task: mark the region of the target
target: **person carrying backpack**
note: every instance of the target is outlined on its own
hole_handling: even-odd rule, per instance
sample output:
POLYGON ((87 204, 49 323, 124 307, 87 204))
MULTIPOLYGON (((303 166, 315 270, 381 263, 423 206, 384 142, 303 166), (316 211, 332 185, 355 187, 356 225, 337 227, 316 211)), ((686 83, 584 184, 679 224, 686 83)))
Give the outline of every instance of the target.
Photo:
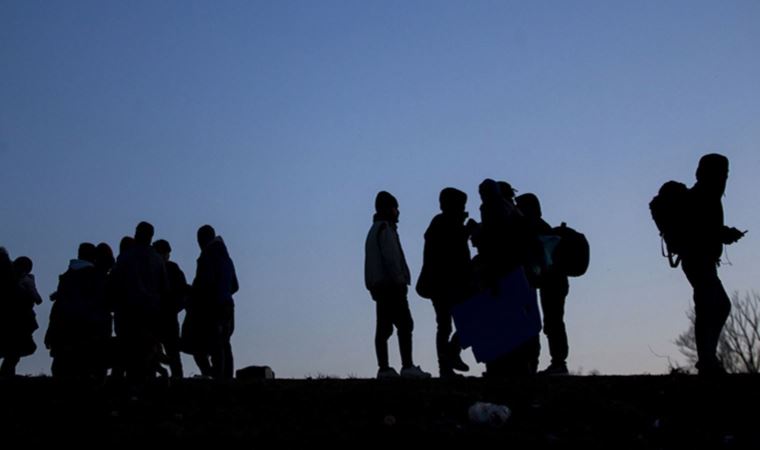
MULTIPOLYGON (((566 298, 569 292, 568 276, 557 267, 551 266, 542 271, 538 280, 541 309, 543 313, 543 331, 547 338, 551 360, 550 365, 540 373, 556 375, 569 374, 566 362, 569 352, 568 341, 564 319, 564 314, 566 298)), ((542 217, 541 207, 538 197, 530 192, 516 197, 517 208, 522 212, 529 224, 530 228, 535 235, 544 236, 553 234, 553 229, 542 217)))
MULTIPOLYGON (((725 191, 729 170, 729 161, 725 156, 718 154, 707 154, 700 159, 696 173, 696 184, 676 198, 681 202, 669 208, 680 212, 677 217, 663 219, 658 203, 667 185, 674 186, 675 182, 666 183, 651 204, 653 216, 668 246, 668 252, 677 254, 686 277, 693 289, 693 299, 695 307, 695 334, 698 358, 696 367, 700 375, 718 375, 726 372, 716 354, 720 333, 730 313, 731 303, 717 272, 724 245, 735 243, 747 233, 724 225, 724 214, 721 199, 725 191)), ((677 266, 678 260, 672 266, 677 266)))

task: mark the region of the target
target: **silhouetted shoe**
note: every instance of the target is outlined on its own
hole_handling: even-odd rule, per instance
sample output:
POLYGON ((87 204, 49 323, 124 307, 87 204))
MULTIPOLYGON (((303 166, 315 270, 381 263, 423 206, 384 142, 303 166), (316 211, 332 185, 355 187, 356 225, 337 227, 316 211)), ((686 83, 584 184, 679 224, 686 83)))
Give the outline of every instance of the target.
POLYGON ((470 370, 469 366, 462 360, 460 355, 459 354, 455 354, 451 359, 451 365, 452 369, 463 372, 466 372, 470 370))
POLYGON ((384 379, 399 378, 399 375, 397 371, 393 368, 391 367, 387 367, 389 368, 380 368, 378 371, 377 375, 377 379, 384 379))
POLYGON ((549 375, 565 375, 569 374, 566 364, 562 363, 552 363, 544 370, 539 373, 549 375))
POLYGON ((402 368, 400 375, 402 378, 411 379, 427 379, 431 378, 431 374, 422 370, 419 366, 412 366, 410 367, 402 368))

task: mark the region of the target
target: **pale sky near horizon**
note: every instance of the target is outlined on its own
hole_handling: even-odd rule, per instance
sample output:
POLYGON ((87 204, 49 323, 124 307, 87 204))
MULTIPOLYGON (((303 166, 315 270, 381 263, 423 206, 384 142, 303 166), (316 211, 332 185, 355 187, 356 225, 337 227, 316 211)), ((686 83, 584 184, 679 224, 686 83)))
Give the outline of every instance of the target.
MULTIPOLYGON (((49 373, 50 359, 42 343, 51 304, 47 299, 80 242, 107 242, 113 247, 143 219, 155 224, 156 237, 171 241, 174 259, 192 280, 198 253, 194 231, 205 222, 213 225, 226 241, 240 278, 233 346, 237 367, 269 364, 280 378, 326 375, 372 377, 376 371, 373 341, 375 312, 363 282, 364 240, 371 224, 374 196, 379 189, 392 192, 400 202, 399 234, 415 281, 420 270, 424 230, 438 210, 438 192, 448 185, 467 191, 469 214, 479 220, 477 186, 485 177, 508 181, 521 192, 534 192, 541 198, 545 219, 555 225, 563 221, 585 233, 591 243, 592 263, 586 276, 572 280, 566 309, 571 369, 609 374, 664 373, 670 362, 685 363, 672 341, 687 327, 692 293, 683 275, 660 256, 660 242, 647 205, 662 183, 673 178, 691 185, 699 156, 715 151, 727 155, 732 164, 724 205, 726 222, 750 233, 730 249, 720 273, 728 292, 760 290, 760 210, 757 199, 760 164, 760 3, 753 1, 376 1, 79 1, 57 2, 0 0, 0 243, 15 257, 25 254, 34 260, 38 287, 46 302, 38 308, 37 352, 19 363, 19 373, 49 373)), ((415 362, 436 374, 435 321, 431 304, 411 293, 415 362)), ((395 335, 390 344, 392 364, 400 366, 395 335)), ((542 337, 542 368, 547 364, 548 346, 542 337)), ((186 374, 199 372, 186 357, 186 374)), ((469 350, 465 360, 476 366, 469 350)))

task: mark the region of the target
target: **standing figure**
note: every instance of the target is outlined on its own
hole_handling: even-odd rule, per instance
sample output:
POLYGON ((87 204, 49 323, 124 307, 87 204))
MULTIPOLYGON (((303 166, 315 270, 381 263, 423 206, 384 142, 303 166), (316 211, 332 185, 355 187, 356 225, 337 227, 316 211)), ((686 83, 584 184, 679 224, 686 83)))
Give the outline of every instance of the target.
POLYGON ((398 377, 399 373, 389 365, 388 340, 393 333, 394 325, 397 331, 402 364, 401 376, 407 378, 428 379, 431 375, 412 363, 412 333, 414 325, 407 299, 408 288, 411 278, 398 235, 397 226, 399 215, 398 202, 390 193, 382 191, 377 194, 375 202, 375 215, 365 243, 365 284, 376 304, 376 322, 375 347, 378 365, 377 378, 391 378, 398 377))
POLYGON ((21 358, 33 354, 37 347, 32 336, 38 326, 33 308, 42 302, 35 285, 34 276, 30 273, 32 269, 32 260, 24 256, 17 258, 12 264, 6 251, 0 247, 0 310, 0 356, 3 360, 0 370, 0 376, 12 376, 16 374, 16 367, 21 358))
POLYGON ((468 242, 469 234, 464 223, 469 214, 465 211, 467 195, 458 189, 447 187, 440 192, 439 199, 441 213, 434 217, 424 235, 425 241, 423 256, 423 266, 417 285, 418 294, 431 299, 434 307, 437 327, 436 334, 436 346, 439 368, 440 378, 459 376, 453 370, 466 371, 470 368, 462 361, 458 335, 453 333, 452 307, 465 300, 472 294, 471 263, 468 242))
POLYGON ((160 360, 160 314, 167 300, 168 290, 168 281, 164 261, 151 246, 155 228, 147 222, 140 222, 136 228, 133 245, 120 254, 111 272, 109 283, 109 289, 115 301, 115 329, 119 344, 123 352, 123 366, 126 370, 127 377, 138 383, 152 377, 160 360))
POLYGON ((716 354, 717 346, 721 331, 730 313, 731 302, 718 276, 717 270, 724 245, 736 242, 746 234, 735 228, 730 228, 724 225, 724 215, 721 199, 725 191, 729 170, 729 161, 725 156, 718 154, 707 154, 700 159, 696 173, 696 183, 688 191, 686 212, 688 226, 683 228, 686 234, 680 254, 683 272, 693 289, 693 299, 695 307, 695 333, 698 357, 697 369, 701 375, 712 375, 726 373, 716 354))
POLYGON ((168 241, 162 239, 154 242, 153 247, 164 260, 165 262, 169 285, 167 300, 162 306, 159 329, 161 343, 173 378, 183 378, 183 370, 180 355, 180 333, 178 315, 185 307, 186 300, 189 290, 184 273, 176 263, 170 260, 171 247, 168 241))
POLYGON ((234 362, 231 345, 231 337, 234 331, 234 303, 233 296, 239 288, 234 266, 224 242, 211 225, 203 225, 197 231, 197 241, 202 253, 197 260, 196 274, 192 284, 190 301, 187 307, 187 313, 182 331, 182 341, 183 351, 191 353, 202 375, 220 379, 233 379, 234 362))
MULTIPOLYGON (((565 304, 569 289, 568 277, 562 273, 555 267, 551 266, 543 269, 537 277, 537 284, 539 288, 541 309, 543 314, 543 330, 548 340, 551 363, 542 373, 549 374, 568 374, 566 362, 569 351, 564 315, 565 304)), ((516 199, 517 206, 523 214, 532 233, 537 236, 552 235, 552 227, 543 220, 539 199, 532 193, 521 194, 516 199)))

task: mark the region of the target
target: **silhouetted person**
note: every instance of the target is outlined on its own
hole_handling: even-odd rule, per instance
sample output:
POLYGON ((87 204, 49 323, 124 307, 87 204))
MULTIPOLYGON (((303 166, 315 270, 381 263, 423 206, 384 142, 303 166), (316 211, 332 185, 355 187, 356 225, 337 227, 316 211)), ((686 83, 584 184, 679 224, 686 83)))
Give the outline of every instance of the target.
POLYGON ((124 351, 126 375, 134 381, 141 382, 153 375, 160 358, 160 316, 168 291, 168 281, 164 261, 151 246, 154 230, 153 226, 146 222, 140 222, 136 228, 133 246, 120 254, 111 273, 110 289, 115 297, 115 329, 118 340, 124 351))
POLYGON ((169 284, 167 300, 163 305, 160 321, 160 338, 171 373, 173 378, 183 378, 183 370, 180 355, 180 330, 177 316, 185 307, 189 289, 184 273, 176 263, 170 260, 171 247, 168 241, 162 239, 154 242, 153 247, 164 260, 169 284))
MULTIPOLYGON (((6 361, 9 359, 8 350, 10 337, 11 317, 11 304, 15 289, 13 264, 5 248, 0 246, 0 356, 3 360, 3 364, 0 367, 0 375, 11 368, 5 369, 6 364, 15 368, 16 361, 6 361)), ((14 356, 9 357, 14 359, 14 356)))
POLYGON ((33 276, 31 275, 32 261, 26 257, 19 257, 12 264, 8 264, 10 259, 3 249, 0 264, 4 273, 0 275, 2 284, 0 296, 0 324, 3 328, 0 332, 0 357, 4 358, 0 369, 0 376, 13 376, 16 372, 16 367, 21 358, 33 354, 36 349, 32 334, 38 327, 33 307, 42 302, 36 289, 33 276))
POLYGON ((135 244, 135 240, 133 237, 129 236, 125 236, 120 240, 119 249, 119 258, 122 255, 126 254, 129 250, 133 248, 135 244))
POLYGON ((51 370, 53 377, 74 378, 92 377, 100 379, 105 375, 105 368, 102 362, 102 335, 104 303, 103 296, 103 278, 95 267, 97 251, 92 243, 81 243, 78 249, 77 258, 70 261, 67 271, 60 276, 57 290, 51 297, 55 302, 52 307, 44 342, 53 359, 51 370))
MULTIPOLYGON (((568 342, 564 320, 564 308, 569 289, 568 277, 552 267, 543 269, 538 277, 537 283, 539 287, 541 308, 543 313, 543 329, 548 341, 551 358, 551 364, 542 372, 548 374, 568 374, 566 363, 569 351, 568 342)), ((552 235, 552 227, 542 219, 541 205, 538 198, 533 193, 527 193, 516 197, 516 204, 525 217, 529 227, 535 235, 552 235)))
POLYGON ((197 268, 191 291, 191 295, 183 330, 182 342, 183 350, 193 355, 195 361, 203 375, 223 379, 233 378, 234 363, 230 339, 234 331, 234 304, 233 295, 239 288, 234 266, 224 242, 210 225, 204 225, 198 229, 197 240, 201 253, 197 261, 197 268))
MULTIPOLYGON (((478 186, 481 199, 481 223, 472 237, 473 244, 478 250, 478 254, 474 260, 475 274, 481 289, 492 289, 495 296, 501 294, 495 290, 499 280, 509 274, 529 264, 526 242, 534 238, 530 231, 522 214, 514 203, 514 195, 515 191, 509 183, 503 181, 497 182, 491 179, 486 179, 478 186)), ((486 364, 488 376, 524 375, 536 373, 540 348, 540 337, 537 335, 503 356, 486 364)))
POLYGON ((93 312, 93 317, 95 321, 93 359, 93 367, 96 367, 98 377, 107 373, 108 368, 112 368, 114 359, 116 355, 113 343, 113 312, 115 305, 115 299, 109 289, 110 273, 115 263, 115 257, 109 244, 102 242, 96 246, 95 265, 97 277, 97 288, 100 292, 98 301, 93 312))
POLYGON ((19 256, 13 263, 13 286, 11 292, 8 314, 9 314, 8 333, 9 340, 5 350, 5 357, 0 368, 0 375, 8 376, 16 374, 16 366, 22 357, 31 355, 37 350, 37 346, 34 342, 33 333, 38 328, 37 321, 37 316, 34 312, 34 307, 42 302, 34 281, 34 277, 31 273, 32 269, 32 260, 25 256, 19 256))
POLYGON ((18 287, 21 291, 20 294, 24 300, 28 301, 32 305, 39 305, 42 303, 42 299, 37 289, 34 275, 31 273, 33 268, 33 263, 31 259, 25 256, 23 256, 16 258, 13 263, 14 272, 17 280, 18 287))
POLYGON ((401 376, 408 378, 429 378, 431 375, 413 364, 412 351, 412 334, 414 326, 407 299, 408 288, 411 278, 397 232, 399 213, 397 200, 388 192, 382 191, 377 194, 375 201, 375 215, 365 243, 365 284, 376 304, 376 321, 375 348, 379 368, 377 378, 399 377, 398 372, 390 366, 388 354, 388 341, 396 326, 402 363, 401 376))
POLYGON ((495 284, 497 279, 511 272, 523 264, 523 255, 518 245, 521 238, 521 214, 514 204, 514 191, 508 183, 502 182, 498 183, 490 179, 486 179, 479 186, 479 192, 482 202, 480 207, 481 217, 480 227, 473 236, 473 244, 478 250, 479 257, 486 283, 490 285, 495 284))
POLYGON ((737 229, 725 226, 721 198, 724 194, 729 170, 729 161, 725 156, 717 154, 707 154, 700 159, 696 174, 696 184, 689 190, 687 199, 688 225, 684 247, 681 252, 682 269, 694 291, 693 297, 695 306, 695 333, 698 357, 697 368, 700 374, 708 375, 726 373, 716 354, 720 333, 731 310, 731 302, 718 276, 717 270, 724 244, 731 244, 739 240, 745 234, 737 229))
POLYGON ((452 336, 453 327, 451 310, 452 306, 465 300, 472 294, 470 256, 468 241, 469 234, 464 224, 468 214, 465 210, 467 195, 461 191, 451 187, 441 190, 439 197, 441 213, 434 217, 425 233, 425 243, 423 255, 423 267, 420 277, 424 283, 434 307, 437 327, 436 336, 436 346, 440 378, 456 376, 454 369, 466 372, 469 368, 461 359, 461 349, 456 332, 452 336))
MULTIPOLYGON (((108 355, 111 369, 111 376, 115 378, 123 378, 125 374, 126 355, 126 351, 118 335, 114 333, 111 338, 109 346, 110 350, 108 355)), ((109 270, 109 274, 106 285, 106 297, 113 319, 113 330, 122 328, 118 322, 122 316, 116 314, 116 303, 119 293, 110 272, 113 268, 114 263, 109 270)), ((135 239, 131 236, 123 236, 119 243, 119 254, 116 259, 117 261, 131 249, 135 246, 135 239)))

